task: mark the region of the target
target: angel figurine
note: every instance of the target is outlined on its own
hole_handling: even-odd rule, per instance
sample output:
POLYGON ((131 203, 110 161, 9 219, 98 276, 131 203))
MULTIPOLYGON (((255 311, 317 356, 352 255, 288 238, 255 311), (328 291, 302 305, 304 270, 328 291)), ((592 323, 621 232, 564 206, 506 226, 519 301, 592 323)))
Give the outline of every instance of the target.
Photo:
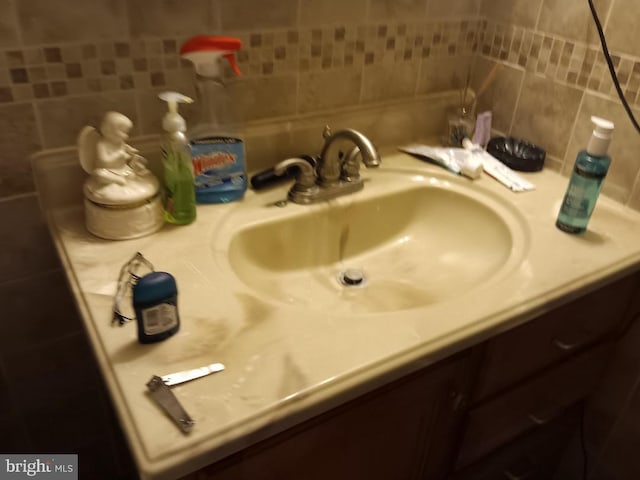
POLYGON ((120 113, 111 111, 105 114, 101 124, 99 133, 93 126, 84 126, 78 137, 78 147, 80 163, 83 168, 90 176, 84 183, 84 194, 88 200, 104 205, 126 205, 150 199, 157 195, 159 190, 159 182, 150 170, 146 166, 146 159, 139 155, 138 151, 126 143, 133 125, 130 119, 120 113))

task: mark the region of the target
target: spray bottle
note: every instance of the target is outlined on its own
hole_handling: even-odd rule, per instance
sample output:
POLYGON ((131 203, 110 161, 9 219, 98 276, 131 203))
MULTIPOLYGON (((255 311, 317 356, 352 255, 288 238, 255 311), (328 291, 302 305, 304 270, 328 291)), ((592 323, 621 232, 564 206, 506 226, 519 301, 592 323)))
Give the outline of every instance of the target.
POLYGON ((163 199, 165 220, 170 223, 181 225, 186 225, 194 221, 196 217, 196 211, 193 168, 189 143, 185 135, 186 123, 184 119, 178 112, 178 103, 193 103, 192 99, 176 92, 163 92, 158 97, 168 103, 168 111, 163 118, 162 125, 165 132, 162 142, 162 160, 164 171, 164 195, 163 199))
POLYGON ((606 154, 608 149, 614 128, 614 124, 607 120, 594 116, 590 118, 594 125, 594 129, 586 150, 582 150, 577 156, 572 175, 557 218, 556 225, 560 230, 568 233, 579 234, 585 231, 598 197, 612 159, 606 154))
POLYGON ((199 35, 186 41, 180 51, 181 56, 194 64, 196 76, 196 87, 200 108, 200 120, 189 130, 195 178, 196 199, 198 203, 226 203, 242 198, 247 188, 247 177, 245 167, 245 152, 244 143, 235 132, 232 104, 223 81, 223 59, 228 62, 236 75, 241 75, 235 59, 235 52, 241 48, 241 40, 232 37, 212 36, 199 35))

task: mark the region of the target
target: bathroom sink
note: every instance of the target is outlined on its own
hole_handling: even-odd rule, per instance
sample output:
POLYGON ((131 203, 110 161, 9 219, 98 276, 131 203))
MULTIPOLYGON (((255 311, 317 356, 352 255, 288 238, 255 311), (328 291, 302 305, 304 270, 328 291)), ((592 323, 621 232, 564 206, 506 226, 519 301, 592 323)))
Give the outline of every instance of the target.
POLYGON ((352 195, 314 206, 289 205, 281 209, 261 205, 263 218, 245 222, 231 214, 222 229, 227 231, 226 259, 232 272, 256 294, 272 301, 306 308, 355 313, 389 312, 416 308, 458 297, 499 277, 521 261, 525 250, 524 224, 510 205, 464 179, 387 170, 373 173, 364 190, 352 195))

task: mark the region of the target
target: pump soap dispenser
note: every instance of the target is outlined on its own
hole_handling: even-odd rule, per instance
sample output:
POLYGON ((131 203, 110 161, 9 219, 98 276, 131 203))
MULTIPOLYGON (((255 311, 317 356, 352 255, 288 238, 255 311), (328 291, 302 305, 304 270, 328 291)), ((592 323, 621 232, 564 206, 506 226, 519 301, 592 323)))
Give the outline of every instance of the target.
POLYGON ((163 118, 162 125, 165 132, 162 143, 162 162, 164 170, 164 193, 163 200, 165 220, 170 223, 180 225, 185 225, 194 221, 196 217, 194 178, 190 147, 189 143, 185 135, 186 123, 184 119, 178 112, 178 103, 192 103, 193 99, 176 92, 164 92, 159 94, 159 98, 168 103, 168 111, 163 118))
POLYGON ((614 124, 607 120, 594 116, 590 118, 595 127, 586 149, 578 153, 568 188, 563 200, 555 225, 561 230, 568 233, 579 234, 585 231, 593 211, 605 177, 612 159, 606 154, 608 149, 614 128, 614 124))
POLYGON ((242 199, 247 188, 247 177, 245 169, 245 152, 244 143, 237 133, 238 123, 234 117, 233 103, 225 87, 223 79, 223 59, 228 62, 235 75, 241 75, 235 59, 235 52, 241 48, 241 41, 233 37, 199 35, 186 41, 180 49, 181 56, 194 64, 200 117, 198 122, 190 128, 188 134, 191 144, 196 186, 196 199, 198 203, 224 203, 242 199))

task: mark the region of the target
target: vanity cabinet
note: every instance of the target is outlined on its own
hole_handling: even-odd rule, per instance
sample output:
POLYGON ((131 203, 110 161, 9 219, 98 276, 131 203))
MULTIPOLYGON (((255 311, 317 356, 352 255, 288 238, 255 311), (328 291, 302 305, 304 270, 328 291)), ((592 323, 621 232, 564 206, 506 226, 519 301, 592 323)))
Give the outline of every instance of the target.
POLYGON ((378 389, 220 462, 185 477, 189 480, 354 480, 425 479, 436 480, 445 478, 452 452, 449 447, 453 441, 461 418, 463 399, 469 384, 470 356, 465 352, 378 389))
POLYGON ((571 418, 576 429, 575 410, 581 410, 580 403, 595 388, 605 368, 616 339, 636 312, 633 299, 638 296, 638 275, 630 275, 555 309, 492 339, 479 346, 483 357, 467 414, 452 478, 459 480, 527 478, 550 478, 547 472, 556 466, 559 447, 567 444, 558 440, 567 436, 556 432, 549 425, 571 425, 571 418), (549 435, 554 440, 536 441, 549 435))
POLYGON ((632 275, 621 279, 554 309, 534 319, 429 367, 413 373, 185 477, 184 480, 351 480, 356 479, 379 480, 430 480, 549 479, 570 437, 579 425, 582 412, 581 401, 592 391, 605 367, 616 338, 640 305, 632 300, 638 296, 638 275, 632 275))

